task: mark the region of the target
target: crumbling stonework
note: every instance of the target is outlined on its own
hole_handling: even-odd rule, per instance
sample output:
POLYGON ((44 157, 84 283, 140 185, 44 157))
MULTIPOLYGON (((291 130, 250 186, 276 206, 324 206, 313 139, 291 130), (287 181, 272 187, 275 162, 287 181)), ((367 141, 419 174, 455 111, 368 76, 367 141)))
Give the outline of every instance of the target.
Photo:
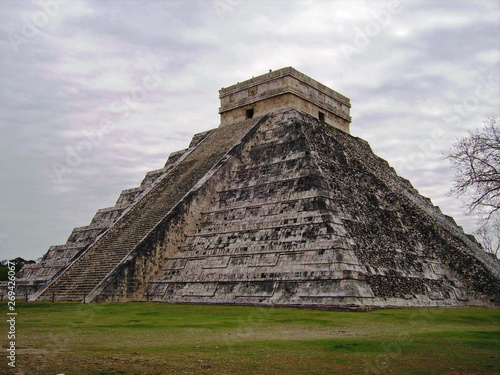
POLYGON ((205 187, 202 196, 210 200, 210 208, 204 210, 195 232, 188 235, 184 244, 168 258, 160 275, 150 281, 147 294, 152 301, 348 307, 431 306, 489 305, 498 295, 498 263, 488 262, 488 257, 478 259, 470 250, 481 252, 477 245, 456 239, 449 231, 447 219, 424 198, 417 203, 411 201, 404 195, 419 195, 407 182, 399 178, 386 162, 376 157, 363 141, 330 127, 303 113, 292 110, 271 115, 247 143, 205 187), (450 266, 446 258, 453 252, 460 266, 450 266), (438 221, 425 215, 426 210, 435 210, 438 221))
MULTIPOLYGON (((85 229, 76 228, 68 241, 71 245, 80 245, 82 249, 65 257, 68 261, 33 294, 32 299, 104 301, 145 300, 176 303, 218 303, 278 306, 307 306, 329 308, 353 308, 403 306, 437 306, 498 305, 500 300, 500 262, 485 253, 475 241, 402 178, 383 160, 374 155, 367 142, 348 134, 345 129, 293 106, 252 113, 251 118, 221 124, 219 128, 196 136, 187 150, 172 154, 164 169, 148 173, 141 187, 124 191, 113 209, 99 210, 100 220, 85 229)), ((268 83, 283 76, 270 74, 255 81, 268 83)), ((51 248, 44 258, 48 264, 57 250, 51 248)), ((236 94, 247 83, 226 90, 236 94)), ((274 103, 275 97, 270 96, 261 108, 274 103)), ((245 104, 231 109, 234 117, 245 104)), ((38 275, 51 267, 40 265, 38 275)))

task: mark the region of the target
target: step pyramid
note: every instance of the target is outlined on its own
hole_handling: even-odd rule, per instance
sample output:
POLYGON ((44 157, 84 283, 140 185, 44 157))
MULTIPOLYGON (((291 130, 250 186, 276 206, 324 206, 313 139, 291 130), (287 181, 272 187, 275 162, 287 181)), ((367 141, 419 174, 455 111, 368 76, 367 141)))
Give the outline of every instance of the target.
POLYGON ((367 142, 350 135, 349 99, 291 68, 284 68, 221 90, 221 123, 218 128, 195 137, 191 145, 161 171, 153 173, 144 190, 124 192, 117 202, 119 212, 85 238, 77 234, 91 229, 73 232, 72 236, 83 241, 81 250, 75 250, 64 265, 34 292, 31 299, 98 302, 138 300, 177 303, 207 303, 334 308, 355 308, 401 306, 437 306, 498 305, 500 300, 500 266, 498 260, 483 251, 477 242, 395 172, 388 163, 374 154, 367 142))

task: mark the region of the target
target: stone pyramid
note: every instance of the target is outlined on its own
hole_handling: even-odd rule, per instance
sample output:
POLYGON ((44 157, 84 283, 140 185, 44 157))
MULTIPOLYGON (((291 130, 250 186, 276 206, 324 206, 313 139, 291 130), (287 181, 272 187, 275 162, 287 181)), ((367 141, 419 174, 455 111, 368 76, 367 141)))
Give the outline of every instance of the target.
POLYGON ((143 300, 176 303, 206 303, 333 308, 356 308, 402 306, 433 306, 500 305, 500 262, 482 250, 479 244, 401 177, 382 159, 374 155, 367 142, 350 135, 349 99, 291 68, 284 68, 221 90, 221 123, 218 128, 195 136, 188 149, 172 154, 163 169, 148 173, 140 187, 123 191, 114 208, 99 210, 89 227, 75 228, 66 245, 51 247, 40 264, 24 266, 18 277, 18 285, 34 299, 95 302, 143 300))

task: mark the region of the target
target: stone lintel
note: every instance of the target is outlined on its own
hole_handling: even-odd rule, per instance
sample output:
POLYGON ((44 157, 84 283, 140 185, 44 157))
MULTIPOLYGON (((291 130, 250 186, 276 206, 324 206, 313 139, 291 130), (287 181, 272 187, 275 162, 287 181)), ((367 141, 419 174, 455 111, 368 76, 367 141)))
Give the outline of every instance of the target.
POLYGON ((226 88, 222 88, 219 92, 221 103, 219 110, 221 117, 221 126, 242 121, 253 116, 260 116, 273 111, 289 108, 293 108, 307 113, 337 128, 349 133, 351 120, 350 113, 350 99, 290 67, 286 67, 248 80, 226 88))

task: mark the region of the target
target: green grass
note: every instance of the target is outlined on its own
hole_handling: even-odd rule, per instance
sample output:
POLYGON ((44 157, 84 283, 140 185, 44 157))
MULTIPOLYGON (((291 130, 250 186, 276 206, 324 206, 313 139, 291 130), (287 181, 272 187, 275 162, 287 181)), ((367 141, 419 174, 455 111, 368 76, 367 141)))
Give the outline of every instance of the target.
MULTIPOLYGON (((121 374, 125 375, 140 374, 337 374, 500 374, 500 310, 491 308, 429 309, 396 309, 365 312, 339 312, 296 309, 278 309, 232 306, 173 305, 147 303, 93 304, 18 302, 17 313, 17 369, 19 374, 121 374)), ((3 348, 7 348, 7 323, 1 323, 0 328, 3 348)), ((7 357, 1 356, 0 373, 15 373, 7 371, 7 357)), ((7 313, 5 301, 0 305, 5 318, 7 313)))

